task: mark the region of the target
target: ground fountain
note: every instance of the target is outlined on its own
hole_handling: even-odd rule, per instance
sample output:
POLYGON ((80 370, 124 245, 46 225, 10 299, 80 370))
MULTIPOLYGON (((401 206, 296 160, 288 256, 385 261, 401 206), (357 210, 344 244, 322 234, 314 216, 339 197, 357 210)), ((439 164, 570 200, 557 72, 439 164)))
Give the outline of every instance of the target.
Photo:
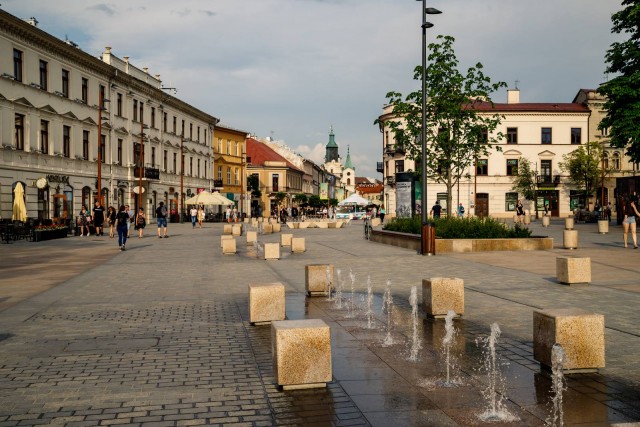
POLYGON ((327 285, 328 296, 327 300, 329 301, 333 301, 333 293, 332 295, 333 288, 333 284, 331 268, 328 265, 326 269, 327 285))
POLYGON ((356 274, 350 268, 349 274, 351 283, 350 288, 350 296, 351 302, 350 300, 348 315, 347 317, 351 317, 355 316, 355 292, 354 290, 355 286, 356 274))
POLYGON ((386 283, 385 291, 383 295, 382 308, 382 314, 385 315, 386 313, 386 332, 384 340, 382 345, 385 347, 391 346, 395 344, 395 342, 392 336, 392 327, 393 301, 393 297, 391 293, 391 282, 388 280, 386 283))
POLYGON ((409 301, 412 309, 412 329, 413 327, 411 342, 410 354, 408 360, 413 362, 417 361, 419 356, 419 352, 422 346, 421 341, 418 332, 418 306, 417 287, 413 286, 411 289, 410 297, 409 301))
POLYGON ((457 332, 452 321, 457 315, 455 311, 449 310, 445 318, 445 335, 442 340, 442 349, 445 360, 446 375, 444 381, 439 381, 438 384, 444 387, 455 387, 461 384, 461 382, 457 373, 457 368, 456 357, 452 352, 452 348, 457 332))
POLYGON ((564 422, 563 417, 563 392, 566 388, 563 367, 565 361, 566 355, 561 345, 556 343, 552 348, 552 390, 553 396, 552 401, 553 407, 551 417, 547 421, 548 424, 555 427, 562 427, 564 422))
POLYGON ((518 418, 510 413, 505 407, 506 393, 505 381, 500 369, 500 362, 496 353, 496 342, 502 332, 496 322, 491 325, 491 332, 489 336, 485 338, 478 338, 475 343, 483 345, 483 360, 482 369, 486 372, 487 378, 487 386, 482 393, 488 405, 487 409, 478 416, 481 420, 487 422, 511 422, 518 421, 518 418))
POLYGON ((344 283, 341 276, 341 269, 337 268, 339 269, 336 269, 336 283, 335 290, 336 288, 335 301, 335 307, 338 309, 342 309, 342 302, 343 304, 342 297, 343 287, 344 283))
POLYGON ((372 284, 370 276, 368 276, 367 279, 367 287, 366 306, 367 324, 367 328, 370 329, 372 328, 372 322, 373 314, 372 305, 373 295, 372 288, 372 284))

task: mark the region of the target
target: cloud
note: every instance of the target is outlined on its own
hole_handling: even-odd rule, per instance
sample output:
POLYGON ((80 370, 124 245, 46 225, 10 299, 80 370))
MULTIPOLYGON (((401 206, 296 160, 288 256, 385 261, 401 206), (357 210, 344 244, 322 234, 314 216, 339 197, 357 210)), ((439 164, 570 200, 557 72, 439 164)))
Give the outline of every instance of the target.
POLYGON ((300 145, 295 148, 296 152, 306 158, 314 162, 319 165, 325 164, 324 163, 325 149, 325 145, 319 143, 312 146, 304 145, 300 145))
POLYGON ((87 8, 87 10, 91 11, 95 10, 96 11, 102 12, 109 16, 114 16, 116 13, 114 6, 106 4, 97 4, 95 5, 87 8))

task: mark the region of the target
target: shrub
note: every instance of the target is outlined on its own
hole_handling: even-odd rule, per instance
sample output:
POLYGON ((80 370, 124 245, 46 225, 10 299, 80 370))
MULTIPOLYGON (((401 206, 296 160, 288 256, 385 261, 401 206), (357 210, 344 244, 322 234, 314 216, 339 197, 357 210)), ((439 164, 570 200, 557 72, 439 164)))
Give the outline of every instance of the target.
MULTIPOLYGON (((531 236, 531 230, 518 224, 512 227, 491 217, 480 218, 474 217, 462 218, 454 217, 446 218, 429 219, 430 223, 435 226, 436 236, 440 238, 453 239, 464 239, 515 238, 526 238, 531 236)), ((385 224, 383 229, 393 231, 415 234, 420 234, 421 230, 421 218, 416 216, 412 218, 399 218, 393 219, 385 224)))

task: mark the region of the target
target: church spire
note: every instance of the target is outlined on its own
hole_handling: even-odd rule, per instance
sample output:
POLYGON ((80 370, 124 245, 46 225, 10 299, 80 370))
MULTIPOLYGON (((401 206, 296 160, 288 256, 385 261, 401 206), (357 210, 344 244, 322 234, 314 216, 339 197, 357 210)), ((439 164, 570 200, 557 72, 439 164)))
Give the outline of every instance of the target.
POLYGON ((339 161, 338 145, 335 141, 335 134, 331 125, 329 136, 329 141, 326 146, 325 159, 326 164, 332 160, 339 161))
POLYGON ((352 163, 350 156, 350 149, 348 145, 347 150, 347 156, 345 161, 344 168, 347 169, 349 168, 355 170, 355 168, 352 163))

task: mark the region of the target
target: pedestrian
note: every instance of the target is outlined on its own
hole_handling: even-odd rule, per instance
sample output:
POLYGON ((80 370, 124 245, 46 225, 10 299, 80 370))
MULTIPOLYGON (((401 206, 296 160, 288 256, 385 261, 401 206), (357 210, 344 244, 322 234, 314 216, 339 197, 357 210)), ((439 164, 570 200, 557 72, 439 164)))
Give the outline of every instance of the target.
POLYGON ((105 208, 101 204, 99 200, 97 200, 93 209, 93 216, 92 214, 94 226, 96 230, 96 236, 103 236, 103 228, 105 208))
POLYGON ((80 218, 79 216, 80 224, 80 235, 81 237, 85 237, 84 231, 86 227, 87 232, 86 236, 89 236, 90 234, 89 222, 88 217, 87 207, 83 205, 80 211, 80 218))
POLYGON ((139 210, 136 216, 135 221, 135 229, 139 231, 139 238, 143 238, 143 231, 146 225, 146 219, 145 215, 144 210, 143 208, 139 208, 139 210))
POLYGON ((127 223, 127 238, 131 237, 130 236, 130 231, 131 225, 134 221, 134 217, 135 215, 133 211, 131 210, 129 205, 125 205, 125 211, 128 215, 129 216, 129 220, 127 223))
POLYGON ((379 213, 380 219, 382 224, 383 222, 384 224, 384 218, 386 214, 386 211, 384 205, 381 205, 381 207, 379 213))
POLYGON ((125 206, 121 205, 115 217, 115 220, 118 237, 118 244, 121 251, 125 251, 125 246, 127 238, 129 225, 130 223, 130 218, 125 206))
POLYGON ((115 229, 116 227, 116 214, 117 214, 116 210, 113 206, 109 206, 107 210, 107 223, 109 227, 109 238, 113 238, 116 231, 115 229))
POLYGON ((459 203, 458 210, 457 208, 457 213, 459 218, 463 218, 465 213, 465 209, 462 203, 459 203))
POLYGON ((523 223, 524 221, 524 215, 525 215, 523 206, 521 200, 518 200, 516 207, 517 224, 518 223, 523 223))
POLYGON ((636 218, 640 216, 633 199, 631 199, 625 206, 623 224, 623 237, 624 247, 627 248, 628 231, 631 230, 632 239, 634 244, 633 248, 636 249, 638 248, 637 244, 636 227, 636 218))
POLYGON ((232 212, 230 207, 228 205, 225 211, 225 217, 228 223, 232 222, 231 221, 231 214, 232 212))
POLYGON ((157 224, 158 234, 158 238, 168 238, 167 231, 167 209, 163 202, 161 201, 156 211, 157 224), (160 232, 163 231, 163 233, 160 232))
POLYGON ((605 210, 605 217, 608 221, 609 222, 611 221, 612 207, 611 202, 608 202, 607 206, 605 210))
POLYGON ((237 223, 238 221, 238 211, 236 206, 234 206, 232 210, 231 216, 232 215, 233 222, 237 223))
POLYGON ((544 206, 544 216, 549 216, 549 207, 548 203, 545 203, 544 206))
POLYGON ((199 228, 202 228, 203 222, 205 218, 205 215, 204 206, 200 205, 197 210, 197 219, 199 226, 199 228))
POLYGON ((190 213, 192 225, 192 228, 195 228, 198 212, 198 210, 195 205, 192 205, 191 210, 190 208, 190 213))
POLYGON ((430 216, 431 215, 435 218, 440 218, 441 216, 441 212, 442 208, 438 199, 433 206, 430 212, 430 216))

